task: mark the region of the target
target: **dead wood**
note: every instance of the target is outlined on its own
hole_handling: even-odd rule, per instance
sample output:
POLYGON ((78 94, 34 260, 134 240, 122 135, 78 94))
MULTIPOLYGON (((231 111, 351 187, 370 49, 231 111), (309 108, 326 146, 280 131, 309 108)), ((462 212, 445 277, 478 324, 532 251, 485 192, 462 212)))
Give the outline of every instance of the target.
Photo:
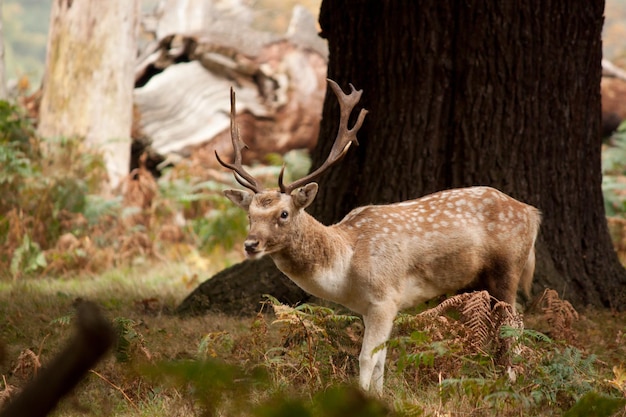
POLYGON ((200 27, 198 18, 190 19, 189 26, 194 31, 183 31, 184 24, 173 22, 166 9, 152 30, 156 40, 147 45, 136 68, 135 107, 135 141, 141 143, 136 152, 136 158, 149 144, 149 152, 165 158, 164 164, 174 163, 183 158, 191 157, 193 162, 205 167, 217 167, 214 155, 215 149, 229 159, 229 92, 231 85, 236 90, 242 139, 256 152, 245 154, 245 162, 261 160, 269 153, 284 153, 293 149, 312 149, 317 141, 326 84, 327 49, 325 42, 318 37, 314 19, 303 8, 296 8, 288 32, 281 34, 260 31, 251 27, 249 21, 226 16, 222 19, 200 27), (158 39, 166 30, 158 27, 160 23, 180 30, 158 39))

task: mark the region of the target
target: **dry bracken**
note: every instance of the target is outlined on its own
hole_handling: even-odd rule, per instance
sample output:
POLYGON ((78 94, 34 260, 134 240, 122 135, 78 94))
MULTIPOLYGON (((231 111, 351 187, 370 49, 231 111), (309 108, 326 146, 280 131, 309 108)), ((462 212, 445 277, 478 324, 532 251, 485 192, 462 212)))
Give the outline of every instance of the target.
POLYGON ((575 334, 572 328, 573 321, 578 320, 579 316, 577 312, 569 302, 560 298, 556 290, 546 289, 540 298, 537 303, 544 315, 545 319, 549 326, 549 333, 552 338, 569 342, 575 342, 575 334))
POLYGON ((516 313, 512 305, 505 302, 495 300, 487 291, 477 291, 469 293, 462 293, 449 298, 437 306, 422 313, 420 315, 429 317, 438 316, 450 310, 457 310, 460 314, 460 321, 467 331, 462 344, 469 347, 469 353, 481 351, 492 351, 496 363, 507 364, 509 360, 512 338, 502 338, 500 334, 502 327, 506 326, 521 329, 523 325, 522 316, 516 313))

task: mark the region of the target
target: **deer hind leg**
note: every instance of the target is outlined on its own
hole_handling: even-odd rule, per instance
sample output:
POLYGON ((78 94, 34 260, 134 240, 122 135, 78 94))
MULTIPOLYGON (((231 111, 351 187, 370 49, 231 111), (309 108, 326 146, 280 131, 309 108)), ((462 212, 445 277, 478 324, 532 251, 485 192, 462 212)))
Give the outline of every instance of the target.
POLYGON ((534 247, 531 249, 527 260, 521 275, 519 284, 521 291, 522 295, 525 297, 524 302, 528 302, 530 298, 533 278, 534 277, 535 263, 535 251, 534 247))
POLYGON ((386 353, 387 350, 385 346, 381 346, 388 340, 392 329, 394 319, 397 313, 397 308, 392 305, 382 305, 371 308, 363 317, 365 328, 363 344, 359 358, 360 372, 360 384, 363 390, 367 391, 372 387, 377 394, 382 394, 386 353))
POLYGON ((488 290, 489 294, 498 300, 506 302, 514 306, 515 305, 517 289, 520 279, 521 271, 504 258, 494 257, 482 273, 480 281, 482 281, 483 288, 488 290))
POLYGON ((485 272, 485 280, 486 288, 492 296, 499 300, 504 301, 515 307, 517 298, 518 290, 525 297, 524 302, 529 297, 535 268, 535 251, 532 247, 525 259, 521 259, 521 262, 507 262, 504 258, 497 261, 492 261, 491 266, 485 272))

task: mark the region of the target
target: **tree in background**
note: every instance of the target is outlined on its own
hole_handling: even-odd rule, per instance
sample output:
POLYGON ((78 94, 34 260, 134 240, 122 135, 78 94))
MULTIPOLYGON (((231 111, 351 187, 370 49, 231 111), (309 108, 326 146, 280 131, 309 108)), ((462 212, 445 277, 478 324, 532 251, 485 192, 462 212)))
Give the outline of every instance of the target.
POLYGON ((2 10, 3 4, 3 0, 0 0, 0 100, 6 100, 8 96, 6 83, 5 60, 4 35, 3 22, 2 10))
POLYGON ((84 137, 87 144, 103 150, 111 187, 115 187, 129 171, 134 75, 137 46, 137 32, 140 13, 139 0, 118 0, 103 2, 60 0, 52 3, 45 72, 43 83, 38 132, 44 137, 66 137, 75 136, 84 137))
MULTIPOLYGON (((363 0, 345 7, 335 2, 323 2, 320 20, 330 51, 329 76, 344 84, 350 81, 364 90, 363 106, 371 111, 360 137, 364 146, 349 154, 341 166, 320 181, 322 192, 312 213, 325 222, 337 220, 353 206, 412 198, 441 189, 480 184, 491 185, 541 209, 544 217, 538 247, 538 263, 535 292, 549 286, 577 305, 622 306, 626 296, 626 272, 615 255, 606 224, 601 187, 600 89, 602 46, 603 0, 577 0, 564 4, 557 1, 494 4, 475 1, 443 1, 434 7, 414 1, 400 4, 363 0)), ((313 159, 313 166, 324 158, 330 144, 322 139, 313 159)), ((321 138, 332 137, 333 126, 322 124, 321 138)), ((335 105, 331 100, 322 120, 331 120, 335 105)))
MULTIPOLYGON (((542 210, 544 217, 538 245, 538 261, 534 293, 550 286, 578 307, 586 305, 621 307, 626 299, 626 273, 615 255, 607 229, 601 189, 600 120, 601 35, 604 2, 599 0, 496 2, 446 0, 438 2, 323 1, 320 16, 322 35, 328 39, 330 56, 328 75, 346 89, 348 82, 364 90, 361 105, 370 111, 358 138, 362 146, 350 150, 344 160, 320 179, 320 192, 310 212, 325 224, 336 222, 351 209, 364 204, 393 202, 413 198, 442 189, 482 184, 491 185, 542 210)), ((226 270, 200 286, 180 307, 180 311, 210 309, 226 311, 254 311, 262 293, 278 294, 287 302, 304 300, 302 293, 291 288, 269 259, 244 263, 226 270)), ((331 98, 326 100, 318 147, 313 154, 313 167, 317 167, 328 155, 337 127, 338 104, 331 98)))

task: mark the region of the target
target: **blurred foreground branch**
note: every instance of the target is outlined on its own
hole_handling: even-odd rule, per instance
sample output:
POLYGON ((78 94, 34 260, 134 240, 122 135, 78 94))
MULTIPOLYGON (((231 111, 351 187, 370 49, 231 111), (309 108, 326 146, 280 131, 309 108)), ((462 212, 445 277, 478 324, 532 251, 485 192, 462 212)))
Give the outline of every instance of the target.
POLYGON ((57 355, 19 395, 8 403, 5 408, 0 411, 0 417, 18 416, 41 417, 46 416, 56 405, 63 396, 67 394, 102 357, 114 343, 114 332, 110 323, 104 318, 95 304, 87 301, 80 301, 77 307, 76 333, 62 352, 57 355))

